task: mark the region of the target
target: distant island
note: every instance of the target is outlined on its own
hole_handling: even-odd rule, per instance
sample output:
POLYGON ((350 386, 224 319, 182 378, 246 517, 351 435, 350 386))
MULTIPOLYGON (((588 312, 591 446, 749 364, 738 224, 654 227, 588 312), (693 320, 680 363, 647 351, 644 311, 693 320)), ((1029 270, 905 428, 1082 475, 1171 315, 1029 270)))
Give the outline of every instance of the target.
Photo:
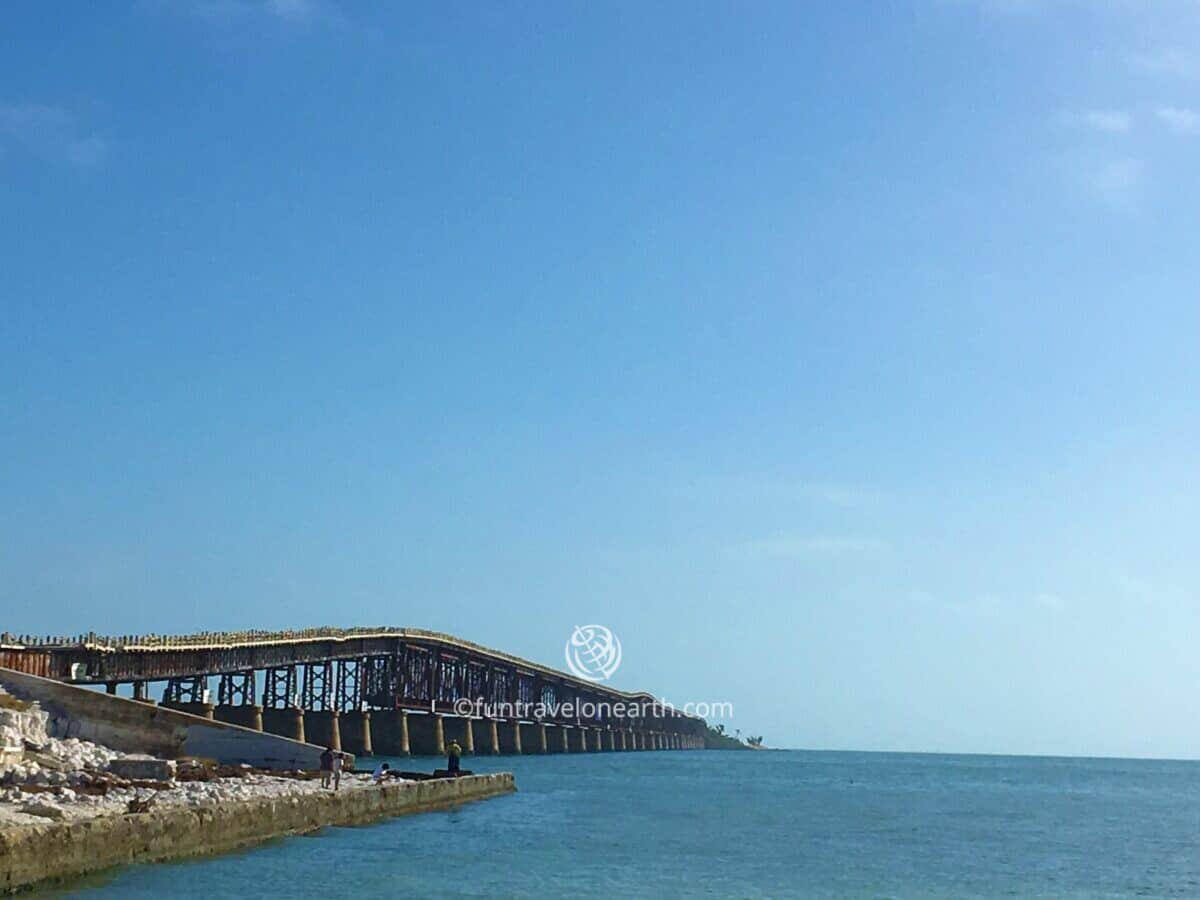
POLYGON ((723 723, 715 726, 708 726, 704 737, 705 749, 750 750, 761 750, 770 749, 763 745, 763 736, 750 736, 743 740, 740 735, 740 730, 733 735, 728 734, 723 723))

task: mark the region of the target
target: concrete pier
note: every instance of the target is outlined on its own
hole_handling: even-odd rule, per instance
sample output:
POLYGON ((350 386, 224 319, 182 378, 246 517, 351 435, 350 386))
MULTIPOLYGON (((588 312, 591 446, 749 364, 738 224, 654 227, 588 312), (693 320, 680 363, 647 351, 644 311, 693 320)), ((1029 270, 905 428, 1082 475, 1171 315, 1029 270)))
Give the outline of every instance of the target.
POLYGON ((410 755, 410 743, 407 712, 403 710, 374 710, 372 714, 372 744, 376 753, 389 756, 406 757, 410 755))
POLYGON ((538 739, 539 753, 544 754, 548 753, 549 749, 547 727, 544 723, 539 723, 537 727, 538 735, 538 739))
POLYGON ((594 729, 592 737, 591 746, 594 751, 600 752, 608 749, 604 744, 604 730, 598 727, 594 729))
POLYGON ((363 710, 346 712, 340 715, 340 737, 343 749, 358 756, 374 756, 371 725, 372 719, 371 712, 363 710))
POLYGON ((335 750, 341 750, 340 725, 340 717, 338 711, 304 711, 304 726, 308 743, 331 748, 335 750))
POLYGON ((293 707, 283 709, 267 708, 262 711, 264 731, 303 742, 305 742, 304 714, 301 709, 293 707))
POLYGON ((499 755, 501 751, 498 724, 496 720, 489 718, 486 722, 485 732, 486 738, 486 752, 491 755, 499 755))
POLYGON ((583 727, 577 727, 575 730, 578 750, 582 752, 587 752, 589 748, 588 745, 587 729, 583 727))
MULTIPOLYGON (((494 774, 381 785, 308 794, 284 803, 275 798, 257 798, 195 809, 185 805, 167 806, 143 812, 79 821, 0 827, 0 895, 33 886, 75 878, 121 865, 166 861, 244 849, 271 839, 315 832, 324 827, 364 825, 389 817, 455 807, 461 804, 510 793, 516 789, 511 773, 494 774)), ((260 895, 267 886, 246 884, 244 894, 260 895)))
POLYGON ((214 714, 213 718, 217 721, 238 725, 258 731, 263 731, 263 707, 256 705, 219 705, 214 708, 214 714))

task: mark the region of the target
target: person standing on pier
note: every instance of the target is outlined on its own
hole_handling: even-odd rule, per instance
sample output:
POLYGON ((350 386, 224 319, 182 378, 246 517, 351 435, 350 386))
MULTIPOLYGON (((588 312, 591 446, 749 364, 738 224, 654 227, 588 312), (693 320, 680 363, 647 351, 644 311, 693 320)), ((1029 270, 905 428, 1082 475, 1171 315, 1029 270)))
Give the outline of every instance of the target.
POLYGON ((336 792, 340 787, 340 781, 345 762, 345 754, 338 752, 333 752, 332 765, 333 788, 336 792))
POLYGON ((447 765, 447 771, 453 775, 457 775, 460 770, 460 764, 461 748, 457 741, 452 740, 447 749, 448 758, 447 765))
POLYGON ((332 748, 327 748, 320 756, 320 762, 321 784, 322 788, 329 788, 333 774, 333 768, 334 752, 332 748))

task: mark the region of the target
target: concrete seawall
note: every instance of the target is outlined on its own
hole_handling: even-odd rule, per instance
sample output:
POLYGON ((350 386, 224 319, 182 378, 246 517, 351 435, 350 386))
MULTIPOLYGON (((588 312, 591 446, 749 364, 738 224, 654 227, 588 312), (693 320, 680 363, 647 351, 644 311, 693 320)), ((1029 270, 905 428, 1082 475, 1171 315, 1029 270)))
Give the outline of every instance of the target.
POLYGON ((211 758, 228 763, 245 763, 271 769, 317 769, 322 747, 189 713, 101 693, 56 681, 0 668, 0 685, 17 697, 38 703, 55 719, 62 719, 62 736, 84 739, 125 752, 150 754, 166 758, 176 758, 187 755, 211 758))
POLYGON ((162 861, 231 851, 277 837, 312 832, 327 826, 361 825, 389 817, 442 809, 515 791, 515 783, 510 773, 492 774, 394 784, 297 797, 253 799, 221 806, 174 808, 71 822, 16 826, 0 830, 0 893, 9 893, 39 883, 67 879, 125 864, 162 861))

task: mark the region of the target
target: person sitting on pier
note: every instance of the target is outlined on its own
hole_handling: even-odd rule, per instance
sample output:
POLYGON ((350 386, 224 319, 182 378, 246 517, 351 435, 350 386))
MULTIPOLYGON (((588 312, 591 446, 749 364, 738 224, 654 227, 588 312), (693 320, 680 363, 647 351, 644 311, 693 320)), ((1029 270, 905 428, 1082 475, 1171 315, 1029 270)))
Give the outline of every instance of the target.
POLYGON ((448 758, 447 765, 447 771, 453 775, 457 775, 460 770, 460 764, 461 748, 457 741, 452 740, 447 749, 448 758))
POLYGON ((383 762, 376 767, 373 774, 373 779, 375 784, 381 784, 390 774, 390 764, 386 762, 383 762))
POLYGON ((333 768, 334 752, 331 747, 323 751, 320 757, 321 786, 324 788, 330 787, 333 774, 333 768))

